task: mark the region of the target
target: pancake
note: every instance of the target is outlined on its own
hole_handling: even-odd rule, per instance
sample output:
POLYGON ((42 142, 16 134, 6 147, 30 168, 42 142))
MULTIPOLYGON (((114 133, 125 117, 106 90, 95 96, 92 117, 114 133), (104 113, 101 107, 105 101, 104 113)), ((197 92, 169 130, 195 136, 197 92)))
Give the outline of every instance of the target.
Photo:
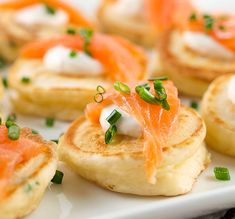
POLYGON ((163 155, 163 161, 157 169, 156 180, 156 184, 150 184, 147 180, 144 166, 143 145, 143 138, 137 139, 120 135, 115 136, 113 142, 109 145, 104 144, 104 133, 100 126, 92 124, 82 117, 75 120, 66 133, 60 138, 58 151, 60 159, 81 176, 103 187, 112 191, 147 196, 154 196, 158 195, 169 196, 175 196, 189 192, 192 188, 193 184, 198 176, 206 167, 209 163, 209 156, 207 151, 203 142, 206 132, 205 126, 203 121, 195 111, 186 107, 182 107, 180 111, 179 122, 178 126, 170 137, 168 147, 164 148, 163 155))
POLYGON ((201 97, 207 89, 210 83, 216 78, 222 75, 227 74, 233 73, 235 70, 235 60, 225 60, 213 58, 208 57, 200 55, 187 48, 184 44, 181 36, 179 32, 175 31, 171 31, 166 33, 159 44, 160 61, 161 65, 161 69, 164 74, 169 76, 174 82, 181 93, 188 95, 201 97))
POLYGON ((225 75, 216 79, 209 87, 203 98, 202 105, 202 115, 205 121, 207 127, 207 131, 206 142, 208 146, 221 153, 235 157, 235 116, 234 118, 235 112, 235 105, 228 99, 227 90, 229 81, 233 75, 225 75))

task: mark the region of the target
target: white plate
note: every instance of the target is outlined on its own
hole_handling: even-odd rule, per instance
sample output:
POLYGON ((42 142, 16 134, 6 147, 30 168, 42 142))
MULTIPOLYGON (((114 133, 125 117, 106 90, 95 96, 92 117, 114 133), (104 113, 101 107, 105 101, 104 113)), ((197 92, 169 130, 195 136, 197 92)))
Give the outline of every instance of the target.
MULTIPOLYGON (((52 219, 85 219, 89 218, 98 219, 109 219, 113 218, 120 219, 157 219, 171 219, 178 219, 189 218, 205 214, 217 210, 235 206, 235 160, 212 152, 212 163, 208 169, 199 177, 192 191, 187 195, 170 198, 158 197, 142 197, 120 194, 107 191, 77 176, 60 164, 59 169, 62 169, 65 175, 64 180, 62 185, 51 185, 48 189, 39 207, 31 215, 26 218, 31 219, 41 219, 45 218, 52 219), (214 166, 224 166, 229 168, 231 176, 231 181, 225 182, 221 182, 214 179, 213 170, 214 166)), ((66 130, 68 124, 56 121, 54 128, 46 128, 43 119, 37 119, 28 117, 18 116, 18 121, 20 125, 30 127, 36 129, 47 139, 57 139, 60 134, 66 130)), ((221 0, 197 0, 202 7, 207 10, 212 8, 231 10, 235 9, 235 0, 225 0, 221 6, 221 0)), ((72 4, 77 4, 82 7, 86 14, 92 15, 99 0, 73 0, 72 4)))

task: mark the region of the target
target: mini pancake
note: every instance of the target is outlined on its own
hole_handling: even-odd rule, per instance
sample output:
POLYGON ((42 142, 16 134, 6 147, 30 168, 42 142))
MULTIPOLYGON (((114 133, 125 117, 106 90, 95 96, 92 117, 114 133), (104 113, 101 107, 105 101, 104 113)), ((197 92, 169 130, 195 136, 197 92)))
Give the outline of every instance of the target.
MULTIPOLYGON (((21 131, 21 136, 25 142, 30 142, 35 145, 39 145, 44 149, 34 155, 23 162, 17 163, 14 169, 13 173, 8 180, 7 184, 4 188, 4 194, 1 193, 0 206, 0 218, 6 219, 10 219, 21 218, 27 215, 36 209, 36 208, 40 202, 47 187, 54 175, 56 170, 57 164, 57 157, 55 151, 56 147, 55 143, 46 141, 42 139, 42 137, 36 134, 32 134, 31 130, 27 128, 23 128, 21 131)), ((11 151, 9 144, 7 147, 4 147, 3 151, 7 150, 6 151, 6 155, 12 153, 14 156, 11 156, 12 162, 15 156, 20 152, 15 151, 11 151)), ((21 144, 22 151, 25 146, 26 145, 12 141, 12 144, 21 144)), ((30 152, 26 150, 22 156, 28 156, 30 152)), ((2 145, 1 147, 1 154, 2 152, 2 145)), ((0 159, 2 162, 2 156, 0 159)), ((1 180, 0 180, 2 185, 2 178, 1 180)), ((2 132, 2 126, 1 129, 2 132)))
POLYGON ((222 75, 233 73, 235 70, 235 60, 225 60, 208 57, 200 55, 189 49, 184 45, 180 32, 176 31, 170 31, 165 34, 160 43, 159 50, 160 58, 161 70, 172 79, 178 88, 181 93, 188 95, 201 97, 208 87, 211 82, 216 78, 222 75))
POLYGON ((1 58, 8 62, 11 62, 15 60, 18 54, 20 48, 27 43, 38 38, 42 38, 46 37, 60 34, 65 32, 68 27, 76 28, 81 26, 88 27, 92 25, 89 22, 79 14, 79 11, 75 10, 65 3, 62 3, 61 0, 49 0, 43 1, 48 5, 52 7, 59 8, 63 9, 69 16, 69 23, 65 26, 50 26, 42 25, 31 27, 20 24, 15 20, 16 11, 25 7, 40 3, 40 1, 36 0, 22 0, 19 2, 18 0, 8 1, 9 2, 0 3, 0 27, 1 31, 0 40, 0 58, 1 58))
POLYGON ((202 115, 205 121, 207 127, 207 131, 206 142, 208 146, 221 153, 235 157, 235 116, 234 118, 235 112, 235 106, 228 98, 227 92, 229 80, 235 75, 225 75, 216 79, 209 87, 203 98, 202 105, 202 115))
POLYGON ((152 47, 155 45, 156 39, 156 34, 153 27, 152 26, 145 17, 144 14, 140 14, 137 16, 132 17, 126 16, 116 16, 112 9, 117 1, 118 0, 105 0, 103 1, 102 1, 97 13, 98 23, 98 27, 105 32, 113 34, 117 34, 127 38, 132 41, 145 47, 152 47))
POLYGON ((9 76, 9 86, 11 90, 11 98, 14 108, 19 112, 25 114, 52 118, 64 120, 72 120, 81 115, 86 104, 93 101, 97 92, 95 88, 99 85, 107 89, 112 85, 114 77, 124 77, 128 80, 136 80, 145 76, 146 61, 144 53, 139 47, 133 45, 127 41, 118 37, 113 37, 96 33, 90 42, 94 52, 94 59, 98 60, 103 59, 100 61, 105 67, 104 72, 100 75, 79 74, 57 73, 47 69, 43 64, 43 55, 52 47, 56 46, 61 43, 72 43, 77 43, 80 47, 76 49, 80 52, 82 44, 81 40, 79 36, 67 35, 35 42, 28 45, 22 50, 24 54, 17 60, 11 69, 9 76), (116 51, 112 50, 111 44, 104 44, 107 46, 102 46, 102 43, 106 43, 107 39, 115 45, 116 51), (25 83, 21 80, 25 77, 29 78, 29 83, 25 83), (51 46, 56 40, 58 43, 51 46), (119 48, 120 54, 117 53, 119 48), (100 43, 96 39, 102 41, 100 43), (109 60, 107 56, 111 57, 109 60))
POLYGON ((83 117, 78 118, 70 127, 63 137, 59 140, 59 158, 63 161, 76 172, 83 177, 107 189, 117 192, 148 196, 154 196, 158 195, 169 196, 173 196, 183 194, 189 192, 199 174, 206 168, 209 163, 209 156, 206 148, 203 142, 206 132, 205 126, 203 121, 197 113, 193 110, 185 107, 181 107, 178 126, 170 137, 167 148, 163 152, 163 160, 161 164, 157 169, 156 180, 156 184, 150 184, 147 180, 144 166, 143 145, 143 138, 137 139, 121 135, 117 135, 114 140, 110 145, 105 145, 104 140, 104 133, 100 126, 92 124, 83 117))

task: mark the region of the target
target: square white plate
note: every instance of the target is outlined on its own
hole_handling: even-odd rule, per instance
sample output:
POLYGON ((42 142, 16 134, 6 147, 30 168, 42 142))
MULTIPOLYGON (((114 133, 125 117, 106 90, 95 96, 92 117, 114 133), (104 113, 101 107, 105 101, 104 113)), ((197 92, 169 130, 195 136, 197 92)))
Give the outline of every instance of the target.
MULTIPOLYGON (((40 205, 31 215, 26 218, 31 219, 41 219, 45 218, 56 219, 85 219, 89 218, 98 219, 109 219, 113 218, 120 219, 171 219, 178 219, 189 218, 205 214, 217 210, 235 206, 235 160, 212 152, 212 162, 210 166, 198 179, 193 189, 189 194, 181 196, 169 198, 159 197, 142 197, 120 194, 107 191, 79 177, 67 169, 61 163, 59 169, 62 169, 65 175, 64 180, 62 185, 51 185, 48 189, 40 205), (230 169, 231 181, 225 182, 221 182, 214 179, 213 170, 214 166, 224 166, 230 169)), ((43 119, 37 119, 29 117, 18 116, 18 121, 20 125, 30 127, 36 129, 47 139, 57 139, 60 134, 66 130, 68 124, 56 121, 54 128, 46 128, 43 119)), ((197 4, 206 10, 213 9, 222 9, 231 11, 235 11, 235 1, 233 0, 218 0, 197 0, 197 4)), ((87 15, 92 16, 99 0, 71 0, 71 3, 81 8, 87 15)), ((7 104, 6 100, 4 105, 7 104)))

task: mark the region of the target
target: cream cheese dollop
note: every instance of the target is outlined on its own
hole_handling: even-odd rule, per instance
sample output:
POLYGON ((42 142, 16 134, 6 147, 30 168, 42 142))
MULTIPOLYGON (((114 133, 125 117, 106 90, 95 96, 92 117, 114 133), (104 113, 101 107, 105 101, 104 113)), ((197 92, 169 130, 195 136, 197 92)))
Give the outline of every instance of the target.
POLYGON ((143 0, 118 0, 114 5, 113 3, 112 10, 115 12, 120 15, 123 15, 131 17, 138 15, 142 12, 144 4, 143 0))
POLYGON ((183 42, 186 46, 197 53, 208 57, 224 59, 233 59, 235 58, 235 54, 233 52, 226 48, 222 45, 217 42, 212 38, 208 35, 203 33, 186 31, 187 32, 184 32, 182 36, 183 42))
POLYGON ((67 13, 60 9, 56 9, 54 14, 50 14, 47 10, 45 5, 43 4, 34 4, 36 5, 29 6, 22 9, 16 12, 15 19, 17 23, 28 26, 42 25, 49 26, 61 26, 65 25, 69 22, 69 18, 67 13))
POLYGON ((230 80, 228 84, 228 97, 230 101, 234 104, 235 104, 235 76, 233 76, 230 80))
POLYGON ((120 134, 129 136, 137 138, 141 136, 142 132, 142 129, 140 125, 136 119, 132 116, 115 105, 109 105, 102 110, 99 121, 100 121, 100 124, 104 132, 106 132, 110 126, 106 119, 112 112, 112 111, 116 109, 122 115, 116 124, 117 128, 117 133, 120 134))
POLYGON ((104 73, 104 68, 102 64, 97 60, 91 57, 85 53, 80 51, 73 51, 72 49, 62 46, 57 46, 52 48, 47 51, 43 58, 43 64, 45 68, 55 73, 75 74, 78 75, 88 75, 92 76, 101 75, 104 73), (71 58, 71 53, 72 51, 76 53, 76 55, 72 57, 71 58))

